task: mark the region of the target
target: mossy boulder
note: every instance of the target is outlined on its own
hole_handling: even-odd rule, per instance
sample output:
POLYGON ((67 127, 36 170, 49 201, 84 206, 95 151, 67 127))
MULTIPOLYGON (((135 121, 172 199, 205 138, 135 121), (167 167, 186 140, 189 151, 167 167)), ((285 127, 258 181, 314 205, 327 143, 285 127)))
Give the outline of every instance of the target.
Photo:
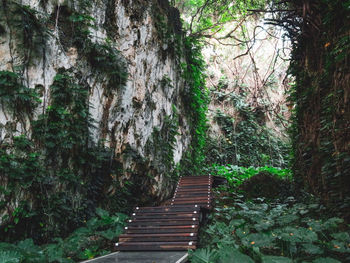
POLYGON ((280 178, 273 174, 266 171, 262 171, 243 182, 241 186, 240 184, 239 190, 243 191, 247 198, 257 198, 261 197, 271 199, 275 199, 287 197, 292 195, 292 190, 291 181, 284 179, 280 178))

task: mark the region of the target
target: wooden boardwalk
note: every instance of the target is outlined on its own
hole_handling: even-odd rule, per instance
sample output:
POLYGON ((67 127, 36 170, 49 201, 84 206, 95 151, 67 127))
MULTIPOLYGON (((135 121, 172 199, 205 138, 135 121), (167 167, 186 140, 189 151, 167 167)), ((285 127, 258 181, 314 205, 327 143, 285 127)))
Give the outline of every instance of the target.
POLYGON ((117 245, 117 250, 122 251, 140 251, 163 250, 167 251, 172 250, 181 250, 196 249, 198 237, 198 231, 200 222, 202 218, 202 212, 211 208, 212 192, 212 186, 213 180, 212 176, 192 176, 190 177, 182 177, 179 181, 173 197, 167 206, 149 207, 136 207, 125 229, 125 234, 120 235, 117 245))

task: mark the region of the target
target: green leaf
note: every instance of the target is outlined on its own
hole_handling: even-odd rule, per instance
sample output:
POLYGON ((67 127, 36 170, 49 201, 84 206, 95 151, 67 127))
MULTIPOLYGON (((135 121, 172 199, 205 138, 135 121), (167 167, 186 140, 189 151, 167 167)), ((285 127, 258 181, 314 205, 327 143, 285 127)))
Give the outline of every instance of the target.
POLYGON ((243 228, 244 229, 240 228, 235 231, 235 233, 239 238, 243 238, 245 237, 250 233, 249 228, 245 228, 247 227, 243 228))
POLYGON ((331 234, 332 237, 337 240, 347 242, 350 244, 350 238, 349 233, 345 232, 340 232, 342 233, 337 233, 331 234))
POLYGON ((325 228, 329 229, 336 228, 337 228, 339 224, 344 222, 344 220, 340 218, 334 217, 329 219, 325 222, 324 223, 325 228))
POLYGON ((46 254, 48 259, 50 263, 53 262, 60 262, 64 255, 62 246, 58 244, 50 244, 46 246, 45 250, 45 254, 46 254))
POLYGON ((258 231, 266 230, 270 228, 275 225, 275 224, 273 220, 262 220, 262 221, 254 225, 255 229, 258 231))
POLYGON ((245 220, 243 219, 233 219, 235 220, 231 220, 229 224, 229 225, 234 227, 238 227, 242 226, 245 222, 245 220))
POLYGON ((328 257, 324 258, 320 258, 316 259, 313 261, 311 262, 314 263, 341 263, 341 262, 335 259, 328 257))
POLYGON ((216 261, 218 257, 218 255, 217 251, 208 249, 207 248, 205 249, 198 249, 193 252, 190 253, 190 255, 191 263, 212 263, 216 261))
POLYGON ((16 263, 21 262, 21 256, 18 252, 12 251, 0 251, 0 262, 3 263, 16 263))
POLYGON ((292 214, 289 214, 281 216, 276 220, 281 226, 289 224, 295 221, 300 218, 296 215, 292 214))
POLYGON ((318 255, 323 253, 324 251, 319 247, 313 244, 307 243, 306 244, 302 244, 302 247, 305 253, 313 255, 318 255))
POLYGON ((238 250, 232 247, 224 247, 218 251, 219 255, 219 259, 218 262, 223 263, 254 263, 254 262, 249 256, 242 253, 238 250))
POLYGON ((100 235, 105 238, 109 240, 111 240, 115 238, 116 236, 117 238, 117 233, 111 229, 110 229, 103 231, 99 232, 100 235))
POLYGON ((263 256, 262 259, 262 263, 291 263, 293 262, 290 258, 279 256, 263 256))
POLYGON ((249 235, 245 237, 241 240, 244 245, 248 247, 268 247, 273 246, 273 242, 275 239, 275 237, 271 235, 260 233, 252 233, 254 234, 249 234, 249 235))

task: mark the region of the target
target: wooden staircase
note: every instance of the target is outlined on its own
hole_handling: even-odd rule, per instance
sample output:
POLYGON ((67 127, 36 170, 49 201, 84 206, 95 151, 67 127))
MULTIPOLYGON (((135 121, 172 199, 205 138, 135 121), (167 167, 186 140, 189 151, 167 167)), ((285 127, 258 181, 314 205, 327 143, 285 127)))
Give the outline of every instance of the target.
POLYGON ((154 207, 136 207, 125 229, 125 234, 120 235, 119 241, 116 245, 118 251, 139 251, 162 250, 181 250, 196 249, 198 237, 198 231, 202 216, 204 210, 208 211, 211 207, 212 193, 212 185, 213 181, 212 176, 192 176, 188 177, 181 177, 178 183, 173 197, 170 202, 171 205, 154 207))

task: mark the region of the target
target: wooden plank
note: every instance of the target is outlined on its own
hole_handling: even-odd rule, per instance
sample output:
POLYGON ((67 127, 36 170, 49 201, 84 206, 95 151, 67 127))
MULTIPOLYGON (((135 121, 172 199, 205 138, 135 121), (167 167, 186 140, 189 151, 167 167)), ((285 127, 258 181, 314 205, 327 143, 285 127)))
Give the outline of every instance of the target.
POLYGON ((192 235, 189 233, 187 233, 183 235, 176 235, 172 234, 172 235, 168 234, 161 236, 163 235, 158 234, 158 235, 153 234, 142 235, 138 234, 134 235, 124 235, 119 237, 119 242, 165 242, 163 241, 171 242, 192 241, 197 241, 197 235, 192 235))
POLYGON ((137 212, 145 210, 149 211, 160 212, 160 211, 165 212, 186 212, 199 211, 200 209, 200 207, 193 205, 182 205, 184 206, 179 206, 173 207, 175 206, 154 207, 141 207, 138 209, 136 208, 134 212, 137 212))
POLYGON ((191 217, 175 217, 177 218, 171 217, 165 217, 159 218, 161 217, 153 218, 147 218, 137 217, 128 220, 128 223, 137 222, 156 222, 160 221, 161 222, 178 221, 198 221, 199 215, 200 214, 197 214, 191 217))
POLYGON ((176 200, 176 199, 170 203, 174 205, 181 204, 197 204, 198 206, 202 206, 208 204, 212 203, 210 202, 212 201, 207 199, 201 200, 176 200))
POLYGON ((134 251, 147 250, 151 251, 156 250, 180 250, 195 249, 197 244, 198 232, 201 206, 210 210, 212 197, 211 192, 212 176, 192 176, 190 177, 182 177, 179 181, 172 199, 167 202, 171 205, 159 207, 137 207, 128 221, 128 226, 124 228, 127 232, 119 237, 118 250, 134 251))
MULTIPOLYGON (((151 237, 165 237, 172 236, 170 237, 182 236, 193 237, 197 237, 197 233, 195 232, 191 232, 193 233, 165 233, 149 234, 146 236, 151 237)), ((132 237, 142 237, 146 235, 141 234, 121 234, 120 236, 121 238, 132 237)))
POLYGON ((192 189, 207 189, 211 186, 209 185, 190 185, 186 186, 182 186, 178 188, 185 189, 186 189, 190 191, 192 189))
POLYGON ((174 219, 179 218, 188 218, 199 217, 199 213, 181 213, 176 214, 172 213, 169 213, 165 214, 138 214, 131 217, 131 220, 135 220, 136 219, 140 220, 145 219, 155 219, 172 218, 174 219))
POLYGON ((126 234, 159 234, 164 233, 168 234, 173 233, 193 233, 191 232, 195 231, 195 234, 198 230, 198 225, 194 225, 196 226, 194 228, 190 227, 188 228, 185 226, 181 226, 183 225, 179 226, 173 226, 166 228, 162 228, 161 226, 151 227, 128 227, 127 231, 126 229, 126 234))
POLYGON ((171 200, 186 200, 184 201, 189 200, 211 200, 212 198, 213 197, 206 195, 208 196, 193 196, 181 197, 177 197, 171 200))
MULTIPOLYGON (((208 191, 203 191, 205 192, 193 192, 189 194, 190 193, 183 193, 185 192, 177 193, 175 193, 177 194, 173 196, 176 197, 174 196, 178 197, 189 196, 189 195, 194 196, 208 196, 208 191)), ((211 193, 210 194, 211 196, 211 193)))
POLYGON ((189 242, 124 242, 118 243, 118 247, 117 245, 118 250, 130 251, 135 250, 182 250, 195 249, 198 242, 192 241, 189 242))
POLYGON ((195 225, 199 224, 199 220, 191 221, 193 220, 177 220, 161 221, 157 220, 159 221, 133 221, 128 223, 129 226, 175 226, 188 225, 190 224, 195 225))
POLYGON ((192 211, 171 212, 163 213, 165 212, 153 211, 142 211, 133 213, 132 216, 155 216, 168 215, 166 214, 173 215, 191 214, 197 214, 201 211, 198 210, 200 209, 192 211))

